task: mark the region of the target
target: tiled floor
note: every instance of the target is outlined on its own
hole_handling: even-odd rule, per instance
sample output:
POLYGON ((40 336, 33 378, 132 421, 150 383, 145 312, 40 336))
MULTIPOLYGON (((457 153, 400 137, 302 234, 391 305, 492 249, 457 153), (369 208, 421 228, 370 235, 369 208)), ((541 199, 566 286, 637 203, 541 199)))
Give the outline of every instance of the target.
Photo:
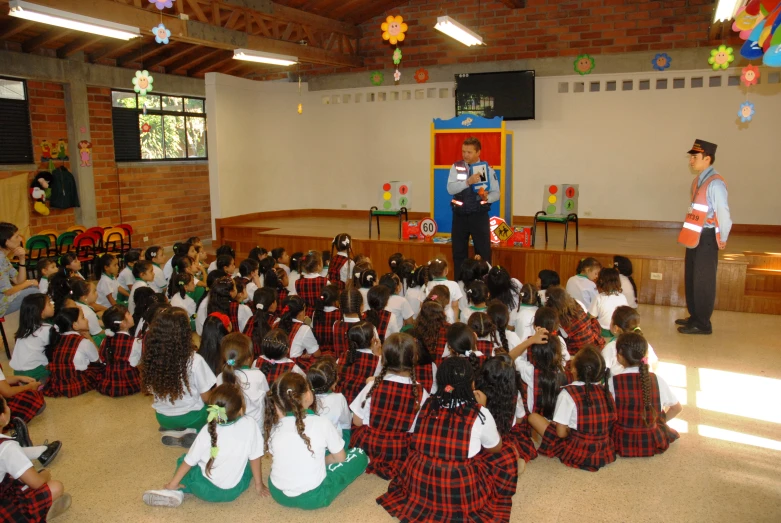
MULTIPOLYGON (((571 521, 738 522, 781 521, 781 345, 781 317, 722 312, 714 313, 714 336, 686 337, 675 332, 672 321, 683 313, 677 308, 641 306, 643 329, 663 362, 659 372, 675 387, 685 405, 677 427, 685 426, 687 431, 663 456, 645 459, 621 459, 595 474, 567 468, 557 461, 541 457, 529 464, 520 479, 513 509, 513 520, 543 522, 571 521)), ((144 489, 161 488, 170 478, 180 450, 161 446, 149 397, 139 396, 114 400, 92 392, 76 399, 49 399, 47 411, 29 425, 33 440, 61 439, 65 446, 52 467, 53 477, 62 480, 73 497, 73 507, 57 523, 251 521, 307 522, 392 521, 373 500, 387 488, 385 482, 371 475, 360 478, 328 508, 313 514, 282 508, 269 499, 260 499, 250 490, 232 504, 210 504, 188 497, 180 509, 147 508, 140 499, 144 489)), ((10 317, 5 331, 15 331, 15 319, 10 317)))

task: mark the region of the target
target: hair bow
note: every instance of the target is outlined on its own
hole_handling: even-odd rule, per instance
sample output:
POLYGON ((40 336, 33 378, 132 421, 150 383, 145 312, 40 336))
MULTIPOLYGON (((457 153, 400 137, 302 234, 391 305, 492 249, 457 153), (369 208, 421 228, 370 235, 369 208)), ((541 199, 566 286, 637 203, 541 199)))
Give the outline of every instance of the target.
POLYGON ((226 361, 226 364, 230 366, 235 366, 236 364, 236 360, 232 358, 226 361))
POLYGON ((464 356, 468 357, 472 355, 474 351, 468 350, 464 353, 464 356))
POLYGON ((613 265, 614 267, 618 267, 619 266, 618 262, 616 262, 614 261, 613 265))
POLYGON ((367 281, 372 281, 374 277, 373 275, 367 275, 367 281))
POLYGON ((633 331, 634 332, 642 331, 641 330, 639 326, 638 326, 634 328, 633 331))
POLYGON ((53 324, 53 330, 54 328, 55 332, 58 332, 59 334, 60 330, 59 326, 55 324, 54 326, 53 324))
POLYGON ((280 312, 280 315, 284 315, 288 313, 290 310, 289 306, 285 305, 280 312))
POLYGON ((256 305, 256 309, 260 310, 264 310, 264 304, 260 303, 259 303, 257 304, 256 305))
POLYGON ((152 258, 155 258, 157 255, 158 254, 157 251, 152 251, 149 253, 152 258))
POLYGON ((104 332, 107 337, 113 337, 115 334, 113 330, 107 328, 103 330, 105 331, 104 332))
POLYGON ((215 420, 219 423, 226 422, 228 421, 226 410, 224 406, 221 406, 214 404, 208 405, 207 410, 208 415, 207 418, 207 423, 210 423, 215 420))
POLYGON ((180 280, 177 283, 178 286, 183 286, 185 285, 184 281, 180 280))
POLYGON ((210 317, 214 317, 221 321, 227 331, 230 328, 231 322, 228 316, 222 313, 218 312, 213 312, 208 316, 210 317))
POLYGON ((325 301, 326 297, 324 295, 320 295, 319 298, 320 300, 325 301))
POLYGON ((444 388, 444 392, 448 393, 452 393, 454 391, 454 387, 451 385, 446 385, 444 388))
POLYGON ((343 241, 343 242, 345 245, 349 245, 350 243, 350 238, 345 238, 343 241))
POLYGON ((473 290, 471 289, 467 289, 466 291, 469 295, 473 294, 473 290))
POLYGON ((647 356, 643 358, 642 358, 641 362, 646 365, 648 364, 648 358, 647 356))
POLYGON ((434 294, 433 294, 428 297, 432 300, 436 300, 438 299, 438 295, 434 294))

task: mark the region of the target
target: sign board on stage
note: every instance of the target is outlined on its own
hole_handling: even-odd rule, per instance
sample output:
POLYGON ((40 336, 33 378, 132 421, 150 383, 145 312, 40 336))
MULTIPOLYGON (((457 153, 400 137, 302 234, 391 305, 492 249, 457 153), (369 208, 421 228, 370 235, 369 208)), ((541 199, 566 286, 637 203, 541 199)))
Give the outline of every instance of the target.
POLYGON ((398 211, 403 207, 411 211, 411 182, 405 181, 387 181, 381 184, 378 208, 382 211, 398 211))
POLYGON ((420 232, 427 240, 433 237, 438 233, 438 228, 436 222, 431 218, 425 218, 419 222, 420 232))
POLYGON ((559 215, 578 214, 579 184, 545 184, 543 190, 543 198, 542 209, 549 215, 559 215))

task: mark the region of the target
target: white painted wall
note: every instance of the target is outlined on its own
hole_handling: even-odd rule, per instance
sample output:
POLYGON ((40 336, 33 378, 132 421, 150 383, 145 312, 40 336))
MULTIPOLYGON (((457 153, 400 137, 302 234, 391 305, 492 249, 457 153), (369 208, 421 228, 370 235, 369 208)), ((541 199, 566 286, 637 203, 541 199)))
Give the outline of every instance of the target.
MULTIPOLYGON (((716 167, 728 181, 732 214, 736 223, 781 224, 777 201, 781 188, 781 167, 770 159, 780 140, 776 125, 781 111, 781 83, 767 85, 768 69, 763 69, 763 85, 752 87, 750 97, 758 112, 751 124, 740 124, 736 113, 746 97, 745 87, 727 87, 728 76, 740 70, 716 73, 709 70, 667 73, 542 77, 537 78, 537 120, 506 123, 515 133, 515 174, 514 215, 531 215, 541 208, 542 186, 549 183, 580 183, 580 215, 594 218, 679 221, 685 214, 691 180, 686 153, 696 137, 719 144, 716 167), (722 77, 722 87, 708 87, 711 75, 722 77), (661 77, 668 80, 667 90, 657 90, 654 82, 661 77), (703 88, 691 88, 691 77, 703 77, 703 88), (686 88, 673 90, 674 78, 684 78, 686 88), (651 90, 639 90, 639 81, 651 79, 651 90), (606 92, 607 81, 617 81, 617 92, 606 92), (574 92, 575 82, 585 82, 585 93, 574 92), (632 91, 621 91, 624 80, 633 80, 632 91), (569 93, 559 94, 559 83, 568 82, 569 93), (589 92, 590 82, 600 82, 600 92, 589 92)), ((257 82, 208 73, 206 81, 209 112, 210 176, 212 180, 214 217, 225 217, 259 211, 302 208, 367 209, 377 202, 380 182, 390 179, 413 181, 413 210, 429 211, 430 124, 433 118, 450 118, 455 114, 451 83, 379 87, 313 92, 303 92, 304 115, 295 113, 299 98, 296 84, 257 82), (367 102, 368 95, 375 94, 375 102, 367 102), (383 92, 387 101, 378 100, 383 92)))

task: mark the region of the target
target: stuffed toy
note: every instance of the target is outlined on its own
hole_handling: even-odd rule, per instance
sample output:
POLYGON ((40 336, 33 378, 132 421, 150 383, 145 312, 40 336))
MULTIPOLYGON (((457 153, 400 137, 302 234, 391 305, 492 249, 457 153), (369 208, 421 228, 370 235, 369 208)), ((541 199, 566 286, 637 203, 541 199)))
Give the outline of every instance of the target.
POLYGON ((46 171, 40 171, 35 177, 35 178, 31 184, 30 192, 31 196, 34 201, 34 210, 40 214, 46 216, 50 215, 50 210, 46 203, 51 195, 51 190, 50 185, 53 179, 52 174, 46 171))

